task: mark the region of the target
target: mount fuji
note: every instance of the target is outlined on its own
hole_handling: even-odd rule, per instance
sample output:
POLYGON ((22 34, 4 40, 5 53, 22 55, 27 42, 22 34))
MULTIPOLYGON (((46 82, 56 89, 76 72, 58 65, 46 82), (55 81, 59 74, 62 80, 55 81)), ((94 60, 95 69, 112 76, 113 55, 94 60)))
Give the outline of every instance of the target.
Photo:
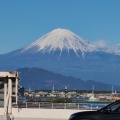
POLYGON ((94 46, 89 42, 84 40, 80 37, 68 30, 57 28, 59 29, 56 29, 49 33, 45 35, 44 36, 33 43, 24 48, 21 52, 30 52, 34 53, 41 52, 47 53, 47 52, 49 53, 54 52, 58 50, 60 51, 60 56, 62 53, 62 51, 66 50, 68 53, 68 55, 70 50, 72 50, 79 58, 79 52, 81 52, 84 57, 84 55, 85 52, 89 52, 94 51, 94 46))
POLYGON ((91 43, 89 41, 85 40, 72 32, 68 30, 58 28, 46 34, 45 35, 29 45, 23 48, 10 52, 9 53, 0 55, 0 69, 3 70, 14 70, 19 68, 28 67, 36 67, 44 69, 58 73, 68 76, 72 76, 78 78, 80 78, 86 80, 93 80, 101 82, 104 82, 112 84, 120 85, 120 55, 118 55, 104 51, 97 50, 95 46, 91 43))

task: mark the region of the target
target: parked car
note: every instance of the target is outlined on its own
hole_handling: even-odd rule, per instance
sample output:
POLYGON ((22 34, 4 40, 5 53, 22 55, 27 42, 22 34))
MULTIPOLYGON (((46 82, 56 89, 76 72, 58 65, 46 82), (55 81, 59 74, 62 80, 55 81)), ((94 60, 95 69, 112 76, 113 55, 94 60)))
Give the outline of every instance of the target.
POLYGON ((120 100, 114 102, 110 104, 109 104, 106 106, 98 110, 94 111, 89 111, 79 112, 75 113, 70 116, 69 120, 120 120, 120 100))

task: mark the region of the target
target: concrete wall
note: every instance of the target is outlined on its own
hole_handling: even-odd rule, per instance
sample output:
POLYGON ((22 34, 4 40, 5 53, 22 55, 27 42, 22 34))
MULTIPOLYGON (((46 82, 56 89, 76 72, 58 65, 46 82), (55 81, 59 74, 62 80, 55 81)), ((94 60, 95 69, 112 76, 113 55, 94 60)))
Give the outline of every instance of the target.
POLYGON ((0 115, 0 120, 10 120, 10 116, 0 115))
MULTIPOLYGON (((23 108, 21 109, 13 108, 13 116, 14 116, 13 120, 68 120, 69 116, 73 113, 82 111, 84 110, 76 110, 60 109, 37 109, 33 108, 35 109, 23 108)), ((2 108, 0 108, 0 115, 3 115, 4 113, 2 108)))

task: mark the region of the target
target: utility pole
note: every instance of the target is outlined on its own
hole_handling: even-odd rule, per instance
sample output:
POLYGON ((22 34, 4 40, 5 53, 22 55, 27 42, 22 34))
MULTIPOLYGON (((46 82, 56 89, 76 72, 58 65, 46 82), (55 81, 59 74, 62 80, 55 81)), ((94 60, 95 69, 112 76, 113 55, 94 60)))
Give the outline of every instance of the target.
POLYGON ((66 96, 67 86, 65 84, 65 102, 66 104, 66 99, 67 97, 66 96))

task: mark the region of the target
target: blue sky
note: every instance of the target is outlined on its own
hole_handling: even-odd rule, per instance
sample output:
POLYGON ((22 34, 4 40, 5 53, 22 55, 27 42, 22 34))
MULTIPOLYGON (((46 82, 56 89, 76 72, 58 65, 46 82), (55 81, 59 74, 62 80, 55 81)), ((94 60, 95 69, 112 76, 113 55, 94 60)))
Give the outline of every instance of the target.
POLYGON ((41 37, 45 34, 53 30, 53 29, 60 28, 68 29, 78 35, 87 40, 91 42, 98 41, 106 41, 108 44, 113 45, 120 44, 120 9, 119 4, 120 6, 120 0, 0 0, 0 54, 3 54, 20 48, 26 46, 41 37))

